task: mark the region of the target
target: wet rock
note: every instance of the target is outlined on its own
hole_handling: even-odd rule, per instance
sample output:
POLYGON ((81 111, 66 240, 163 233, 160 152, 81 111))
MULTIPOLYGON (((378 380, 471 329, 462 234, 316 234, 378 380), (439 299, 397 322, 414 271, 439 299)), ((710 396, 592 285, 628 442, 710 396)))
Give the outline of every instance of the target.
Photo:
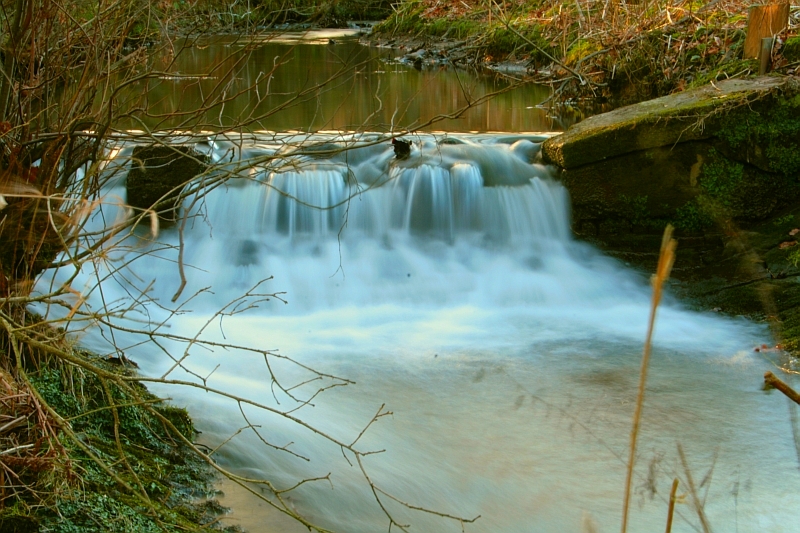
POLYGON ((151 145, 137 147, 133 149, 131 168, 127 177, 127 203, 133 207, 140 209, 155 209, 164 222, 175 221, 178 215, 178 205, 181 188, 188 182, 205 172, 208 167, 208 157, 188 146, 173 146, 151 145))
POLYGON ((411 142, 393 138, 391 142, 393 146, 394 151, 396 159, 403 160, 408 159, 411 153, 411 148, 412 144, 411 142))

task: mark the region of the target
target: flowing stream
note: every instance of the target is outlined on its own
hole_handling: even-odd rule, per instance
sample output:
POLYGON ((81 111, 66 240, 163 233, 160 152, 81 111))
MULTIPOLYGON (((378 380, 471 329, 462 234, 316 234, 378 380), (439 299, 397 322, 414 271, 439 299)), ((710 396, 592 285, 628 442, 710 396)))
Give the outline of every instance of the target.
MULTIPOLYGON (((316 135, 305 138, 323 152, 281 156, 296 137, 258 134, 236 142, 212 135, 196 146, 238 173, 183 204, 189 220, 183 235, 186 286, 175 304, 170 301, 180 285, 178 227, 163 229, 155 244, 145 228, 120 243, 106 266, 83 273, 73 284, 93 307, 124 307, 136 291, 148 286, 151 301, 115 320, 118 326, 172 335, 155 341, 147 335, 99 327, 84 333, 80 342, 101 353, 113 353, 112 342, 140 364, 142 374, 199 382, 275 409, 285 409, 339 441, 351 444, 383 404, 392 414, 378 418, 356 442, 359 450, 386 450, 361 459, 375 485, 408 504, 477 521, 464 524, 466 531, 495 533, 613 531, 619 528, 629 435, 650 298, 647 275, 631 271, 570 236, 568 195, 544 167, 531 163, 543 138, 532 134, 417 134, 409 159, 396 160, 389 138, 381 135, 316 135), (244 350, 179 342, 178 336, 273 351, 299 363, 244 350), (290 400, 311 398, 319 388, 341 382, 325 376, 334 375, 355 383, 326 390, 306 405, 290 400)), ((767 363, 752 348, 771 341, 765 328, 747 321, 688 311, 669 299, 659 310, 637 462, 630 532, 662 531, 673 477, 681 478, 680 494, 688 493, 688 471, 715 531, 795 531, 800 518, 800 480, 791 413, 784 398, 758 390, 767 363), (688 460, 681 464, 678 443, 688 460)), ((328 478, 306 483, 288 494, 287 502, 312 522, 344 533, 386 531, 390 525, 351 453, 293 421, 194 388, 153 385, 155 391, 188 408, 208 445, 222 464, 247 477, 269 479, 281 489, 307 478, 328 478), (258 426, 262 439, 246 426, 258 426)), ((383 495, 382 501, 396 521, 421 532, 461 531, 461 522, 405 507, 383 495)), ((674 531, 702 531, 690 494, 678 507, 674 531)), ((126 212, 108 201, 91 221, 99 227, 126 212)), ((125 198, 124 172, 108 185, 106 198, 125 198)), ((253 531, 268 520, 256 517, 248 523, 253 531)), ((57 282, 72 274, 65 269, 52 274, 57 282)), ((133 148, 125 146, 117 157, 123 162, 133 148)))

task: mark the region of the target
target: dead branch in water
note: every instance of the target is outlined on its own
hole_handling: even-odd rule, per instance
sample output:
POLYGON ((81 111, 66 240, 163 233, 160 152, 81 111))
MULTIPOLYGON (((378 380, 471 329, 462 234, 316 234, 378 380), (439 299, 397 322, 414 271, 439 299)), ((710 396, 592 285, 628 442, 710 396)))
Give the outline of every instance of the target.
POLYGON ((793 389, 783 381, 776 377, 771 371, 767 371, 764 375, 764 379, 765 389, 773 388, 778 390, 795 403, 800 404, 800 394, 793 389))

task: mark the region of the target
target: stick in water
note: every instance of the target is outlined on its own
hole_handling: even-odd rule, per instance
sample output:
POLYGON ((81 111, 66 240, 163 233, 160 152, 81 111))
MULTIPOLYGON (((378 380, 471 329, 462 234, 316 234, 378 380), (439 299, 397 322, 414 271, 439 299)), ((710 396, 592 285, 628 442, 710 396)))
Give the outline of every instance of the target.
POLYGON ((800 394, 783 381, 778 378, 771 372, 767 371, 764 376, 765 386, 779 390, 781 392, 794 402, 800 405, 800 394))
POLYGON ((679 481, 677 477, 673 480, 670 496, 668 510, 668 514, 666 528, 666 533, 671 533, 674 511, 676 500, 676 494, 679 481))

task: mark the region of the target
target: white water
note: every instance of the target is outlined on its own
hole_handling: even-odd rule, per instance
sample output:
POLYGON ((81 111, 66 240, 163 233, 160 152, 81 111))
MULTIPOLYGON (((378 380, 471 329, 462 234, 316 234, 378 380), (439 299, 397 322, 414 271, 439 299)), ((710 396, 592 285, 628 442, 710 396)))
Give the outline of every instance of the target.
MULTIPOLYGON (((317 370, 353 380, 358 384, 329 390, 294 414, 335 437, 351 443, 383 402, 394 414, 375 423, 359 442, 360 450, 387 450, 363 459, 374 482, 400 499, 453 515, 479 518, 467 532, 579 532, 592 520, 601 532, 619 529, 628 436, 649 304, 646 277, 630 271, 570 238, 568 194, 542 168, 528 163, 536 144, 494 136, 456 136, 455 144, 437 144, 433 137, 420 138, 409 161, 396 162, 388 141, 326 158, 297 157, 294 170, 274 173, 254 163, 194 205, 185 235, 187 286, 178 302, 187 313, 176 316, 152 303, 119 324, 138 327, 169 321, 158 331, 208 340, 273 349, 317 370), (287 304, 274 299, 244 313, 212 319, 215 312, 270 275, 257 292, 282 292, 287 304), (302 206, 340 205, 323 211, 302 206)), ((766 364, 751 349, 769 339, 765 330, 745 321, 689 312, 670 302, 660 308, 641 437, 631 531, 663 530, 672 477, 687 481, 675 448, 681 442, 697 485, 709 520, 716 531, 794 531, 800 517, 800 477, 786 403, 757 389, 766 364)), ((345 532, 385 531, 389 526, 361 475, 336 446, 283 419, 246 408, 247 415, 269 441, 312 459, 308 461, 263 446, 251 432, 237 435, 219 451, 219 462, 251 477, 266 477, 280 487, 331 473, 330 480, 306 484, 289 496, 293 505, 313 522, 345 532)), ((297 406, 272 386, 262 355, 193 346, 182 365, 216 388, 287 410, 297 406)), ((106 302, 125 301, 136 289, 154 283, 149 294, 167 309, 179 283, 175 229, 158 237, 174 247, 137 260, 102 285, 106 302)), ((209 446, 216 446, 245 424, 236 404, 196 390, 173 387, 155 390, 188 407, 209 446)), ((163 375, 174 361, 144 336, 115 331, 113 340, 150 375, 163 375)), ((459 531, 461 524, 387 503, 399 522, 413 524, 411 531, 459 531)), ((285 151, 271 141, 254 142, 241 152, 218 140, 203 147, 221 162, 285 151)), ((309 378, 308 372, 279 360, 270 361, 285 387, 309 378)), ((675 532, 700 530, 698 518, 690 504, 679 506, 675 532)), ((82 336, 84 345, 107 352, 111 331, 97 328, 82 336)), ((90 271, 74 283, 96 309, 101 301, 90 271)), ((151 246, 130 237, 127 260, 151 246)), ((160 341, 173 358, 182 356, 186 344, 160 341)), ((311 382, 292 392, 307 398, 322 382, 311 382)), ((178 368, 169 377, 198 381, 178 368)), ((107 191, 124 198, 124 181, 107 191)), ((114 220, 116 207, 106 207, 106 218, 114 220)))

